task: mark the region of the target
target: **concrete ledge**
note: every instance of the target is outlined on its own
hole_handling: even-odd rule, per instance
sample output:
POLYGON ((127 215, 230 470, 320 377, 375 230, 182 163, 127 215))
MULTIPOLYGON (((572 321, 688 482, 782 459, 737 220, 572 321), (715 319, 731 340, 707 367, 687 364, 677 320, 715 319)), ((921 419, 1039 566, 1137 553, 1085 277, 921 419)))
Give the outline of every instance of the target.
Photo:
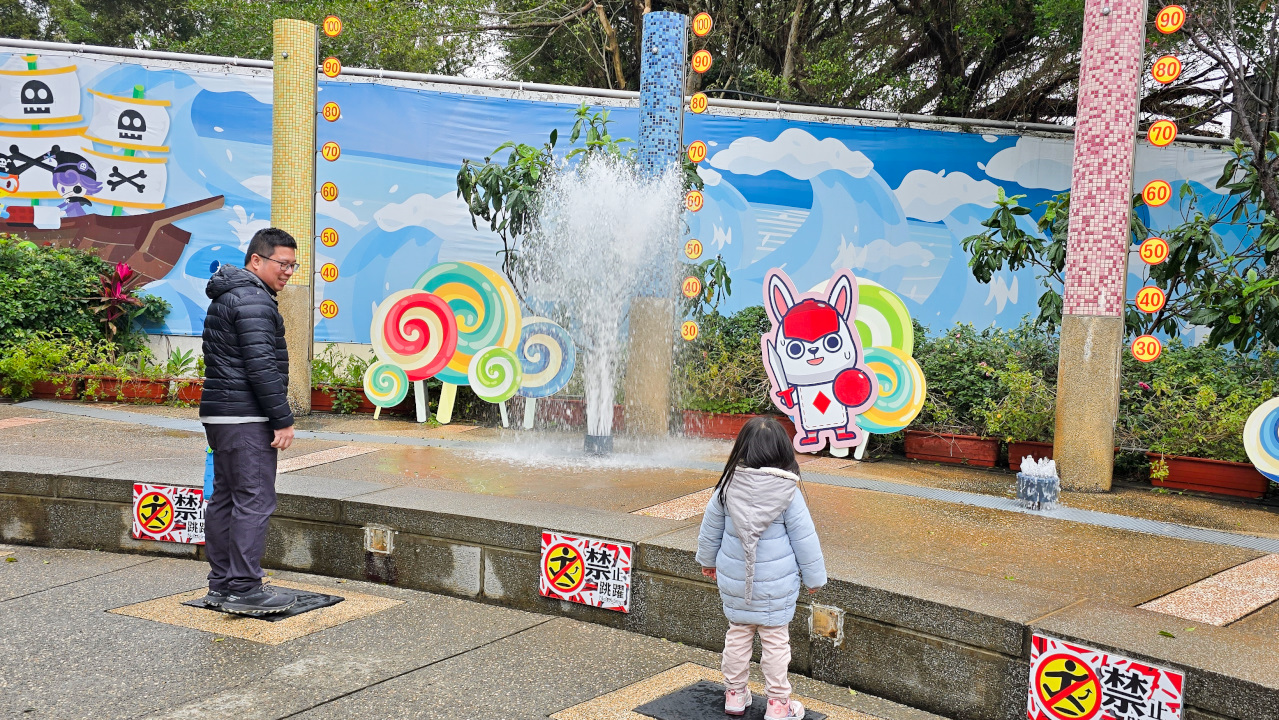
MULTIPOLYGON (((389 488, 369 482, 285 476, 278 482, 279 508, 272 521, 264 562, 269 567, 375 581, 592 622, 719 651, 726 626, 716 588, 702 576, 693 556, 697 528, 690 523, 505 498, 411 488, 389 488), (537 591, 540 533, 544 528, 634 543, 637 548, 630 614, 620 614, 540 597, 537 591), (365 552, 363 527, 372 523, 395 530, 392 555, 365 552)), ((1157 632, 1186 624, 1163 615, 908 561, 879 566, 864 560, 842 558, 826 590, 803 598, 792 626, 793 670, 946 716, 976 720, 1024 718, 1031 631, 1039 631, 1186 671, 1187 719, 1279 720, 1279 648, 1245 646, 1237 632, 1205 627, 1170 640, 1157 632), (844 610, 842 643, 809 634, 810 600, 844 610)), ((132 481, 161 481, 115 464, 49 459, 54 472, 38 472, 40 458, 0 459, 0 542, 200 557, 198 547, 136 541, 129 537, 132 481)))

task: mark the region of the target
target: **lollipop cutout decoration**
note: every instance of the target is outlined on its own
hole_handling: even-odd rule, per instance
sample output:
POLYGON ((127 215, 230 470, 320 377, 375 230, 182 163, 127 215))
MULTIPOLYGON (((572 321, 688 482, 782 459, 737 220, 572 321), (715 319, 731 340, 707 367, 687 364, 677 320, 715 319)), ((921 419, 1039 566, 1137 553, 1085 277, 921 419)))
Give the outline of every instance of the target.
POLYGON ((472 390, 476 396, 483 400, 499 405, 503 427, 509 427, 509 420, 505 403, 519 391, 522 378, 522 370, 520 361, 513 350, 497 346, 490 346, 473 355, 468 367, 468 379, 472 390))
POLYGON ((531 429, 534 423, 537 399, 551 396, 563 389, 568 383, 574 371, 576 357, 575 346, 566 330, 549 319, 534 316, 524 318, 517 352, 522 368, 523 377, 518 395, 525 398, 524 428, 531 429))
POLYGON ((520 336, 521 313, 514 289, 500 274, 478 263, 464 262, 446 262, 435 265, 417 279, 415 287, 435 295, 446 302, 456 320, 457 334, 456 351, 437 374, 443 385, 436 419, 443 424, 450 422, 458 385, 469 384, 468 370, 472 357, 483 349, 493 346, 515 350, 520 336))
POLYGON ((363 386, 366 396, 375 406, 374 419, 378 419, 382 408, 394 407, 405 399, 410 382, 404 370, 398 366, 387 362, 380 362, 369 365, 363 377, 363 386))
MULTIPOLYGON (((406 380, 414 383, 417 416, 418 422, 426 422, 427 402, 424 380, 441 372, 453 357, 458 343, 458 330, 455 317, 449 305, 433 294, 419 290, 404 290, 392 294, 381 303, 374 313, 370 334, 375 355, 384 363, 396 366, 404 371, 406 380)), ((375 404, 374 395, 369 393, 366 378, 366 394, 375 404)))
POLYGON ((1251 414, 1246 422, 1243 434, 1245 450, 1250 460, 1259 472, 1272 481, 1279 482, 1279 398, 1272 398, 1261 405, 1251 414))

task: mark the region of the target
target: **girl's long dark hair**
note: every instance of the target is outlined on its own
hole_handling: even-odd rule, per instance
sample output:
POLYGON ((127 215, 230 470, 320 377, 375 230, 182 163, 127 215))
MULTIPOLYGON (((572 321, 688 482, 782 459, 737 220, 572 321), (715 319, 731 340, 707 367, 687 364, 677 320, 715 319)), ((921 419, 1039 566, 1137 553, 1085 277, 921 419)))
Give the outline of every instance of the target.
POLYGON ((722 506, 724 497, 734 473, 739 467, 754 468, 772 467, 799 475, 799 467, 790 436, 780 422, 771 417, 754 417, 745 424, 737 437, 724 469, 715 488, 722 506))

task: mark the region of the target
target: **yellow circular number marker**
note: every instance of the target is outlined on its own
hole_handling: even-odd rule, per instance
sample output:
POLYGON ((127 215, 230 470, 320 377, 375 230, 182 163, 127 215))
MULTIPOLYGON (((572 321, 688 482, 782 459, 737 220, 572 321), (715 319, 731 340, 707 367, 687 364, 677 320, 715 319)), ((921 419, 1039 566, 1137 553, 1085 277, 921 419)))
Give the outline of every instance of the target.
POLYGON ((693 298, 698 296, 702 290, 702 283, 700 279, 694 276, 688 276, 683 281, 681 287, 682 294, 687 298, 693 298))
POLYGON ((1141 244, 1139 248, 1139 255, 1142 260, 1149 265, 1156 265, 1163 262, 1169 256, 1169 245, 1165 240, 1159 237, 1150 237, 1141 244))
POLYGON ((338 187, 332 182, 330 181, 323 184, 320 190, 321 197, 325 200, 331 202, 337 199, 338 195, 338 187))
POLYGON ((1182 28, 1186 19, 1186 10, 1182 7, 1177 5, 1173 5, 1162 8, 1157 15, 1155 22, 1157 30, 1164 34, 1170 34, 1176 32, 1182 28))
POLYGON ((342 66, 340 61, 336 57, 330 56, 325 58, 322 64, 322 71, 324 75, 330 78, 336 78, 341 72, 342 66))
POLYGON ((331 38, 340 35, 343 29, 343 22, 337 15, 327 15, 322 22, 322 30, 325 35, 331 38))
POLYGON ((1174 121, 1162 119, 1153 123, 1148 129, 1147 138, 1150 143, 1158 147, 1163 147, 1168 145, 1174 141, 1177 135, 1177 127, 1174 121))
POLYGON ((692 29, 694 34, 698 37, 705 37, 713 29, 713 20, 709 13, 705 12, 700 12, 694 18, 692 22, 692 29))
POLYGON ((328 141, 322 146, 321 151, 322 157, 328 161, 336 161, 340 156, 341 152, 339 144, 334 141, 328 141))
POLYGON ((695 114, 700 114, 705 112, 708 107, 708 98, 706 94, 701 92, 697 92, 690 99, 690 110, 695 114))
POLYGON ((1157 59, 1152 66, 1151 71, 1152 77, 1158 82, 1162 84, 1167 84, 1173 82, 1180 76, 1182 69, 1182 63, 1177 57, 1170 55, 1166 55, 1157 59))
POLYGON ((702 74, 708 71, 711 67, 713 63, 713 59, 711 53, 705 48, 694 53, 691 62, 692 69, 698 74, 702 74))
POLYGON ((326 263, 320 268, 320 277, 327 282, 334 282, 339 276, 339 271, 337 266, 332 263, 326 263))
POLYGON ((704 197, 702 192, 697 190, 690 190, 686 196, 686 209, 691 212, 696 212, 701 210, 704 204, 704 197))
POLYGON ((321 315, 327 319, 331 319, 337 316, 339 311, 337 303, 330 299, 326 299, 320 304, 319 309, 321 315))
POLYGON ((340 106, 335 102, 330 101, 325 103, 322 109, 322 115, 325 120, 331 122, 335 121, 340 118, 341 114, 340 106))
POLYGON ((687 153, 689 160, 694 163, 699 163, 706 158, 708 150, 706 143, 702 141, 698 140, 689 145, 687 153))
POLYGON ((695 260, 698 259, 702 255, 703 249, 702 243, 697 239, 689 239, 684 246, 684 253, 687 258, 695 260))
POLYGON ((1162 345, 1159 339, 1150 335, 1142 335, 1134 340, 1131 347, 1132 356, 1142 362, 1150 362, 1158 358, 1162 351, 1162 345))
POLYGON ((682 339, 686 341, 692 341, 696 339, 699 333, 699 325, 694 321, 689 320, 682 323, 680 331, 682 339))
POLYGON ((1168 182, 1161 180, 1155 180, 1150 182, 1143 188, 1142 197, 1146 204, 1151 207, 1158 207, 1167 203, 1171 197, 1171 187, 1168 182))
POLYGON ((1147 313, 1153 313, 1157 312, 1163 308, 1166 302, 1166 296, 1163 290, 1157 287, 1151 286, 1146 286, 1137 292, 1134 303, 1140 310, 1147 313))
POLYGON ((323 230, 320 235, 321 242, 328 247, 333 247, 339 242, 339 233, 334 229, 330 227, 323 230))

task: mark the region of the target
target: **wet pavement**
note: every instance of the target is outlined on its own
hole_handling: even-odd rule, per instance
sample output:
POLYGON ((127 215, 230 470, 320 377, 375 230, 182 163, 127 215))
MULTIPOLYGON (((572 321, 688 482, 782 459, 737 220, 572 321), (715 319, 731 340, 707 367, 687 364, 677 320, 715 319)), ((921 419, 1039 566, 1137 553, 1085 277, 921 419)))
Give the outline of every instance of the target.
MULTIPOLYGON (((281 572, 268 579, 281 587, 300 584, 350 598, 347 602, 275 623, 246 618, 230 620, 209 610, 188 610, 246 630, 238 633, 251 638, 257 625, 290 637, 258 640, 186 625, 172 613, 180 594, 202 587, 207 566, 195 561, 0 545, 0 717, 36 720, 200 718, 204 720, 441 718, 630 718, 630 710, 654 696, 676 691, 700 677, 717 677, 718 654, 596 625, 374 584, 281 572)), ((930 720, 937 716, 794 675, 795 695, 823 708, 835 720, 930 720)))
MULTIPOLYGON (((891 575, 904 565, 997 592, 1011 583, 1136 606, 1264 555, 1256 550, 1165 537, 1007 511, 813 482, 805 485, 831 570, 847 575, 891 575)), ((284 459, 350 445, 378 450, 292 472, 297 483, 310 478, 354 479, 383 486, 410 486, 508 497, 628 513, 688 495, 712 485, 730 445, 726 442, 670 440, 656 447, 657 464, 621 453, 603 463, 561 457, 581 442, 580 435, 565 433, 524 433, 457 425, 433 428, 399 419, 314 415, 300 421, 299 429, 361 436, 351 439, 299 439, 284 459), (395 438, 443 446, 391 444, 395 438)), ((106 459, 172 466, 175 481, 194 483, 202 477, 204 440, 201 433, 82 418, 11 404, 0 408, 0 418, 38 417, 49 421, 0 429, 0 453, 33 458, 106 459)), ((1279 508, 1122 486, 1108 494, 1063 493, 1063 505, 1279 539, 1279 508)), ((1012 492, 1012 473, 893 460, 860 463, 826 458, 804 462, 806 472, 1008 497, 1012 492)), ((1272 604, 1235 621, 1230 627, 1271 640, 1279 636, 1279 610, 1272 604)), ((102 404, 105 408, 194 421, 195 409, 102 404)), ((692 533, 700 517, 686 518, 692 533)))

